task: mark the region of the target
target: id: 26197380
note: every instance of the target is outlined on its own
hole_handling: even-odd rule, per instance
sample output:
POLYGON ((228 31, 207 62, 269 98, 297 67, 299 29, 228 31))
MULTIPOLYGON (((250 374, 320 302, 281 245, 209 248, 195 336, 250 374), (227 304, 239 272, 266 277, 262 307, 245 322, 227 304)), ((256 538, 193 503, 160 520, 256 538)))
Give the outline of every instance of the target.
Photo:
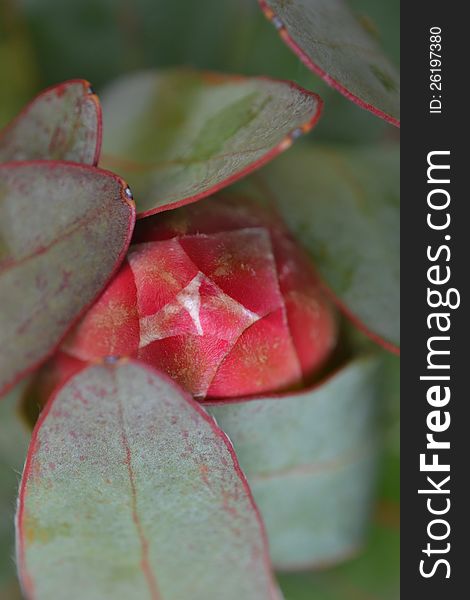
POLYGON ((441 28, 437 26, 432 26, 429 31, 429 86, 431 93, 431 97, 429 105, 429 110, 430 114, 441 114, 442 110, 442 41, 441 28))

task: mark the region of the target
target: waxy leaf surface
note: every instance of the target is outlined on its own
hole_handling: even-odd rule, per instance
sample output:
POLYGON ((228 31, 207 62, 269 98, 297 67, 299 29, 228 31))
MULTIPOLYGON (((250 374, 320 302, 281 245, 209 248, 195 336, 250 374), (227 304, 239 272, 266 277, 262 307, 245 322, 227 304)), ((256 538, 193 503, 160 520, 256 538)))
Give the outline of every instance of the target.
POLYGON ((90 366, 70 380, 49 403, 35 429, 22 482, 17 523, 19 569, 23 587, 29 599, 62 600, 65 589, 70 600, 89 599, 182 600, 188 598, 200 600, 280 599, 270 570, 264 533, 246 481, 240 470, 230 442, 204 410, 168 378, 138 363, 128 362, 115 366, 90 366))
POLYGON ((370 514, 377 457, 377 359, 363 358, 350 363, 320 385, 310 390, 279 396, 228 401, 224 404, 210 406, 209 410, 223 430, 230 436, 267 528, 272 560, 276 568, 287 569, 319 567, 344 558, 357 550, 362 543, 370 514))
POLYGON ((399 125, 399 75, 395 68, 383 54, 374 36, 349 9, 343 0, 259 0, 262 9, 278 30, 282 38, 311 70, 317 73, 328 83, 354 102, 395 125, 399 125))
POLYGON ((68 329, 84 309, 90 304, 105 285, 123 258, 128 246, 135 216, 135 208, 126 195, 124 182, 118 177, 94 168, 59 162, 34 161, 30 163, 10 163, 0 166, 0 296, 3 302, 0 317, 0 392, 9 387, 24 374, 36 366, 52 352, 68 329))
POLYGON ((171 70, 158 73, 146 72, 122 78, 109 87, 102 96, 104 120, 104 132, 102 165, 121 174, 131 185, 136 199, 138 216, 144 216, 194 201, 211 194, 260 166, 290 146, 294 138, 312 128, 321 113, 321 101, 317 96, 290 83, 260 78, 249 78, 185 70, 171 70))
POLYGON ((0 162, 33 160, 37 159, 66 160, 91 165, 97 164, 101 146, 101 109, 98 100, 87 80, 72 80, 47 89, 35 98, 0 134, 0 162))
POLYGON ((400 239, 399 224, 399 156, 397 147, 393 145, 362 148, 355 150, 297 147, 263 171, 257 183, 267 199, 275 204, 295 236, 311 254, 317 268, 326 284, 331 290, 342 308, 365 332, 391 350, 397 351, 399 344, 400 239))
POLYGON ((399 397, 391 398, 386 396, 395 396, 399 390, 399 359, 388 353, 382 353, 383 363, 379 370, 378 377, 380 388, 381 415, 388 412, 388 417, 382 425, 381 461, 379 482, 376 505, 371 516, 371 525, 366 544, 356 556, 352 557, 344 563, 323 571, 298 574, 286 574, 279 577, 286 600, 311 600, 316 597, 325 600, 357 600, 361 599, 400 600, 400 516, 399 461, 398 450, 394 450, 398 436, 393 423, 390 419, 390 403, 395 404, 399 397))

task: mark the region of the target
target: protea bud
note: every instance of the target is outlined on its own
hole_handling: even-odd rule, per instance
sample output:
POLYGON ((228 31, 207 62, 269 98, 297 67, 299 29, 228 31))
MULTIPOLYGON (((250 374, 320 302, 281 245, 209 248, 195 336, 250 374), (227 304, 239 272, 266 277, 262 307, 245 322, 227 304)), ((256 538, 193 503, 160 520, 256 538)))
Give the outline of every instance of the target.
POLYGON ((100 298, 67 338, 62 348, 63 353, 82 361, 95 361, 104 357, 133 356, 164 370, 200 399, 230 397, 282 390, 301 385, 324 363, 336 341, 335 315, 329 302, 324 295, 309 260, 291 238, 280 221, 264 209, 237 198, 216 198, 144 220, 137 227, 133 244, 121 269, 100 298))

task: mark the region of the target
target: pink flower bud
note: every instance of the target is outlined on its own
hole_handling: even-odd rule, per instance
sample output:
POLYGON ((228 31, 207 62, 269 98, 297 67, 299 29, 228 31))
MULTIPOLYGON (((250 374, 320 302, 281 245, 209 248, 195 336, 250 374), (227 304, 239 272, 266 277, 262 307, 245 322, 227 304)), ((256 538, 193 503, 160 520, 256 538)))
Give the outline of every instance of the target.
POLYGON ((323 293, 309 260, 288 234, 280 220, 264 209, 234 196, 227 198, 215 198, 139 221, 133 243, 123 266, 99 299, 66 339, 61 352, 82 361, 94 361, 106 357, 135 356, 167 372, 198 399, 235 397, 282 390, 302 385, 321 367, 336 343, 337 330, 334 311, 323 293))

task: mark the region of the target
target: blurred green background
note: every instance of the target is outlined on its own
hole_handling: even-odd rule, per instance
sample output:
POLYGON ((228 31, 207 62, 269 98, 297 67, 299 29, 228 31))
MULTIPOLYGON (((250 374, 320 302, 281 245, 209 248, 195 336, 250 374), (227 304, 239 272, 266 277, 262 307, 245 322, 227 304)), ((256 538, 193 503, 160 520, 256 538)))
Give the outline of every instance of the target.
MULTIPOLYGON (((280 41, 273 28, 262 15, 256 0, 107 0, 0 0, 0 67, 3 78, 0 90, 0 125, 6 122, 31 95, 46 86, 68 78, 86 78, 98 89, 120 74, 138 69, 182 65, 249 74, 261 74, 290 79, 318 92, 325 99, 325 114, 314 136, 328 141, 363 142, 396 135, 396 131, 368 113, 360 110, 328 87, 306 69, 298 58, 280 41)), ((367 29, 380 40, 385 50, 395 63, 399 63, 399 0, 350 0, 351 6, 367 29)))
MULTIPOLYGON (((138 69, 183 65, 232 72, 287 78, 319 93, 325 101, 324 115, 314 132, 308 139, 313 145, 319 141, 352 145, 399 138, 396 129, 348 101, 307 70, 300 61, 280 40, 273 27, 263 16, 255 0, 0 0, 0 128, 40 89, 68 78, 84 78, 90 80, 98 93, 107 82, 124 73, 138 69)), ((279 579, 287 600, 391 600, 399 598, 399 360, 389 355, 384 361, 383 386, 383 453, 377 505, 367 545, 359 555, 342 564, 321 571, 298 574, 281 574, 279 579)), ((20 597, 14 578, 12 535, 13 500, 19 477, 27 432, 15 428, 0 434, 0 588, 0 600, 12 600, 20 597), (12 447, 12 436, 18 437, 17 456, 8 462, 1 453, 12 447)), ((399 64, 399 0, 350 0, 350 5, 364 25, 378 38, 393 61, 399 64)), ((0 413, 0 421, 5 419, 5 411, 0 413)))

